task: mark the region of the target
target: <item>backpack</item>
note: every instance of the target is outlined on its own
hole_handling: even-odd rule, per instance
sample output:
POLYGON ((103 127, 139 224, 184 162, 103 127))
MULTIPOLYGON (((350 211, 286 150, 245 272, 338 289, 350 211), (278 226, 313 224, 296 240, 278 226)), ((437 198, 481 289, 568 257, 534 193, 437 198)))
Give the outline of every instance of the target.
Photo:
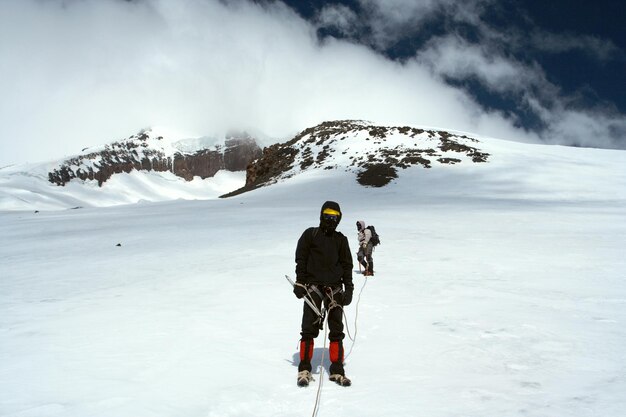
POLYGON ((374 226, 371 225, 366 227, 367 230, 368 228, 371 232, 372 237, 371 235, 370 243, 374 246, 381 244, 380 237, 377 233, 374 226))

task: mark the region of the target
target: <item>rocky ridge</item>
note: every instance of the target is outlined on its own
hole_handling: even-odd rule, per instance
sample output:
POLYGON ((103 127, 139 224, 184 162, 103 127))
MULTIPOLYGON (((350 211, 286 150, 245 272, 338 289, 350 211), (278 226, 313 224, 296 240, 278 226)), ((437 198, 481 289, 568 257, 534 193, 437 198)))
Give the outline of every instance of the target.
POLYGON ((285 143, 272 145, 263 149, 262 156, 250 164, 247 169, 245 186, 222 197, 235 195, 283 180, 310 169, 340 169, 355 173, 357 181, 363 186, 381 187, 386 185, 398 176, 398 170, 418 166, 428 169, 437 164, 485 163, 490 155, 477 149, 479 141, 475 138, 440 130, 431 130, 407 126, 394 127, 374 125, 366 121, 352 120, 342 120, 325 122, 313 127, 306 129, 285 143))
POLYGON ((214 176, 219 170, 238 171, 245 170, 251 161, 261 156, 261 150, 255 139, 244 133, 227 136, 223 143, 214 143, 217 141, 197 138, 178 140, 165 137, 152 130, 145 130, 124 140, 114 142, 103 147, 63 161, 48 173, 48 181, 61 187, 74 179, 98 181, 99 187, 113 175, 119 173, 128 173, 134 170, 155 171, 160 172, 169 171, 189 181, 198 176, 203 179, 214 176))

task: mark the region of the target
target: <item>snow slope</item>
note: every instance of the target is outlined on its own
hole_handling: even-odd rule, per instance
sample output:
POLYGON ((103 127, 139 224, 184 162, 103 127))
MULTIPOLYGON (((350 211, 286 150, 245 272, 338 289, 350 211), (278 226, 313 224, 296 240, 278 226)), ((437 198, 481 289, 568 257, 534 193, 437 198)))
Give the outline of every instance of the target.
MULTIPOLYGON (((328 198, 339 202, 345 215, 339 227, 355 247, 357 219, 376 226, 383 243, 375 252, 376 276, 367 280, 355 273, 355 301, 345 310, 354 343, 346 337, 346 370, 354 385, 344 389, 322 378, 319 416, 474 417, 532 416, 537 417, 621 417, 626 409, 626 261, 622 251, 626 240, 626 152, 523 144, 485 139, 479 148, 491 154, 489 163, 449 165, 427 170, 416 166, 399 172, 399 178, 384 188, 361 188, 351 172, 313 169, 276 184, 231 198, 102 207, 94 193, 92 206, 70 211, 0 211, 0 417, 94 416, 139 417, 286 417, 312 415, 319 379, 306 390, 295 386, 301 302, 294 297, 283 275, 293 275, 295 243, 305 228, 316 224, 321 204, 328 198)), ((322 334, 317 340, 313 365, 321 363, 322 334)))
POLYGON ((190 200, 201 199, 211 199, 244 185, 245 181, 245 172, 218 171, 214 177, 203 179, 196 177, 190 182, 169 172, 136 171, 114 175, 99 188, 97 180, 74 180, 62 187, 51 183, 47 180, 51 163, 0 169, 0 210, 59 210, 77 207, 103 207, 144 202, 166 201, 180 199, 190 200))

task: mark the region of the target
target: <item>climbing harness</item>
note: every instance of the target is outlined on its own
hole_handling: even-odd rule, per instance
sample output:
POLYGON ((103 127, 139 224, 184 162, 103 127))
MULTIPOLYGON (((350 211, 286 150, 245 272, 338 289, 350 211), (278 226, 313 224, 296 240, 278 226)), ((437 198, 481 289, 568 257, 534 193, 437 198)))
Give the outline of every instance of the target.
POLYGON ((313 284, 307 286, 297 282, 294 282, 289 276, 285 275, 285 277, 293 287, 298 286, 304 287, 307 293, 303 298, 309 307, 315 312, 318 317, 317 322, 321 330, 323 327, 323 323, 326 317, 326 313, 336 307, 343 308, 335 299, 334 296, 341 292, 341 288, 337 287, 333 288, 329 287, 324 287, 324 294, 320 288, 313 284), (321 310, 315 305, 311 292, 317 294, 322 301, 321 310), (325 308, 323 300, 324 301, 327 296, 331 300, 325 308))
POLYGON ((340 287, 331 288, 333 287, 323 287, 324 293, 316 284, 312 284, 307 287, 305 287, 309 296, 311 297, 311 301, 313 301, 310 291, 311 291, 318 295, 321 301, 322 305, 322 315, 318 318, 320 329, 324 328, 323 327, 323 322, 325 318, 326 314, 334 308, 338 307, 343 310, 341 305, 335 300, 334 296, 342 291, 340 287), (327 299, 331 300, 329 301, 326 307, 324 301, 327 299))

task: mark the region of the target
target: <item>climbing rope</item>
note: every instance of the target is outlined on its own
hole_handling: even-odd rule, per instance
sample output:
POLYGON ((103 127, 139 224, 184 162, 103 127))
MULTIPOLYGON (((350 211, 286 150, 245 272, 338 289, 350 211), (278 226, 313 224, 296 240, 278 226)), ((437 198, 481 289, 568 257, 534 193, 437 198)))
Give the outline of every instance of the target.
POLYGON ((349 357, 353 349, 356 342, 357 330, 358 330, 357 325, 358 316, 360 299, 361 299, 361 295, 365 287, 367 282, 367 278, 365 278, 364 282, 359 293, 359 294, 355 308, 354 331, 354 338, 350 333, 347 317, 344 310, 342 309, 346 327, 346 331, 350 340, 352 341, 351 347, 348 353, 345 357, 344 360, 349 357))
POLYGON ((321 395, 321 390, 323 383, 323 376, 324 368, 323 366, 326 347, 326 343, 328 327, 328 322, 325 327, 324 338, 324 344, 322 352, 322 355, 319 368, 320 372, 315 404, 314 407, 312 417, 316 416, 319 410, 319 407, 321 395))
MULTIPOLYGON (((323 383, 324 366, 323 366, 326 348, 328 325, 328 319, 326 316, 326 324, 324 327, 324 344, 322 352, 322 355, 319 367, 320 371, 319 378, 318 387, 316 395, 316 399, 313 411, 312 417, 316 417, 319 410, 319 406, 321 397, 321 390, 323 383)), ((348 322, 345 312, 342 307, 342 312, 346 327, 346 330, 352 343, 350 350, 346 356, 345 354, 344 361, 348 358, 352 351, 356 342, 357 330, 358 330, 357 325, 359 306, 361 296, 367 282, 367 278, 366 278, 361 288, 355 307, 354 334, 354 338, 350 333, 348 322)), ((330 306, 334 307, 333 304, 335 301, 331 293, 331 301, 330 306)))

